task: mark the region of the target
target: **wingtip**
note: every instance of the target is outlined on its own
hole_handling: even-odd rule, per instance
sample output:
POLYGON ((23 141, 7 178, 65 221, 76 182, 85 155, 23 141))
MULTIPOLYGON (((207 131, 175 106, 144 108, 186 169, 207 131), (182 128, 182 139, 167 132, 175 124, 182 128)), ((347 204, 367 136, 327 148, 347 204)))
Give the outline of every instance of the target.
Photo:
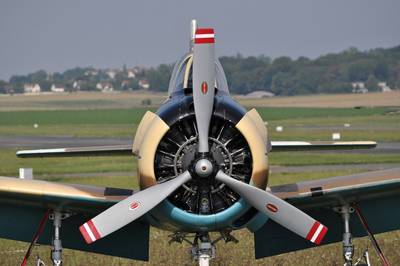
POLYGON ((25 151, 21 150, 19 151, 17 151, 16 154, 17 157, 23 157, 23 156, 25 153, 25 151))

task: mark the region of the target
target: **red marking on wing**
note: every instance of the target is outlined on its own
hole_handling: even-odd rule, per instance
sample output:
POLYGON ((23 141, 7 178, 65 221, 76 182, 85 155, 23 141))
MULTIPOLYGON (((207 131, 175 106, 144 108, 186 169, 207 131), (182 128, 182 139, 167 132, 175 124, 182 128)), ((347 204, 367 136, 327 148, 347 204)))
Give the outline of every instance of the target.
POLYGON ((266 208, 270 211, 276 213, 278 211, 278 207, 274 205, 269 203, 269 204, 266 205, 266 208))

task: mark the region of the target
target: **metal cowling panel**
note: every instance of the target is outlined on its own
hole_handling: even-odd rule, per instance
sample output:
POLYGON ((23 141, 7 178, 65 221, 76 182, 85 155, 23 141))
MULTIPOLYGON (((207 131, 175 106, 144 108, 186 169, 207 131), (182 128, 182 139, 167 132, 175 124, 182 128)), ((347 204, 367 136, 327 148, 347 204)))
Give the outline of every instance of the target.
POLYGON ((268 178, 268 160, 266 146, 266 139, 263 132, 260 132, 261 128, 257 119, 254 119, 254 114, 255 108, 245 114, 241 120, 236 124, 236 127, 241 133, 245 138, 249 146, 252 155, 253 163, 253 169, 251 179, 251 184, 261 189, 265 189, 267 184, 268 178))
POLYGON ((143 139, 146 135, 146 133, 149 127, 153 120, 157 115, 150 111, 147 111, 142 118, 137 128, 132 147, 132 152, 137 155, 139 151, 143 141, 143 139))
POLYGON ((143 129, 139 138, 141 141, 140 146, 138 152, 138 173, 140 188, 143 189, 154 185, 157 183, 156 181, 154 169, 154 160, 157 148, 160 141, 165 134, 169 129, 169 127, 160 117, 153 113, 145 119, 147 120, 142 119, 142 122, 146 124, 146 129, 143 129))

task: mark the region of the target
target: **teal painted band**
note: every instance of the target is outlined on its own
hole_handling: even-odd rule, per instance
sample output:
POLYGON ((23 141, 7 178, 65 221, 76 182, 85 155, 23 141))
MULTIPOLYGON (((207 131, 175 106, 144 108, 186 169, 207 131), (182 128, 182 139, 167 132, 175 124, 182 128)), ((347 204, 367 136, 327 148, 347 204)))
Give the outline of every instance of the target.
POLYGON ((233 223, 245 213, 250 207, 242 199, 237 202, 227 209, 219 213, 210 215, 206 215, 192 214, 182 210, 172 204, 168 200, 164 201, 154 209, 153 208, 152 214, 161 220, 162 220, 161 224, 165 223, 174 227, 175 229, 189 232, 208 231, 214 231, 227 228, 228 227, 234 227, 233 223))

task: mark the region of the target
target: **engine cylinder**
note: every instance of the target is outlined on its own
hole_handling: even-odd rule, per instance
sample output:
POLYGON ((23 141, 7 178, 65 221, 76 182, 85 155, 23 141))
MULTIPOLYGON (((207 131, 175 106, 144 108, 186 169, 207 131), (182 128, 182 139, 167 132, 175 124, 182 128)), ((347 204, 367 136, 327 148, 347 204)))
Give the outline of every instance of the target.
MULTIPOLYGON (((190 113, 171 124, 169 130, 160 141, 157 149, 154 164, 157 183, 168 181, 192 167, 195 162, 198 142, 195 115, 190 113)), ((214 167, 223 171, 232 177, 246 183, 250 182, 252 171, 252 158, 250 149, 245 139, 233 122, 214 114, 211 121, 209 137, 210 157, 214 167)), ((175 206, 190 213, 199 214, 212 214, 220 212, 228 208, 240 199, 240 196, 224 184, 214 180, 193 179, 174 192, 168 199, 175 206)))
MULTIPOLYGON (((139 126, 133 147, 138 155, 138 175, 141 189, 145 189, 158 183, 165 182, 176 177, 180 173, 188 169, 196 173, 195 167, 202 158, 203 154, 197 154, 197 132, 194 112, 193 99, 189 91, 183 91, 173 96, 157 110, 156 114, 146 115, 139 126)), ((267 135, 264 123, 255 109, 247 111, 226 94, 217 91, 214 101, 214 107, 209 136, 210 153, 205 155, 207 160, 211 162, 213 170, 222 170, 229 175, 241 181, 265 190, 268 178, 267 135)), ((246 225, 254 216, 257 212, 250 208, 241 197, 225 185, 215 181, 213 177, 207 174, 203 177, 197 176, 179 188, 149 214, 153 225, 172 231, 180 230, 191 232, 219 230, 225 228, 240 228, 246 225)))

